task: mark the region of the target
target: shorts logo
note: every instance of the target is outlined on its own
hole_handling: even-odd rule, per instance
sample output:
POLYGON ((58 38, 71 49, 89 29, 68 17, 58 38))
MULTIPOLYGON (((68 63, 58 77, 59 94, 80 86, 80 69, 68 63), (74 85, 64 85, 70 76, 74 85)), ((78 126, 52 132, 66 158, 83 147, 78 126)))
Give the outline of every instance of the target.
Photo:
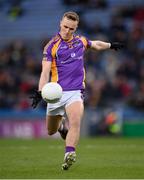
POLYGON ((71 53, 71 56, 72 58, 75 57, 75 53, 71 53))

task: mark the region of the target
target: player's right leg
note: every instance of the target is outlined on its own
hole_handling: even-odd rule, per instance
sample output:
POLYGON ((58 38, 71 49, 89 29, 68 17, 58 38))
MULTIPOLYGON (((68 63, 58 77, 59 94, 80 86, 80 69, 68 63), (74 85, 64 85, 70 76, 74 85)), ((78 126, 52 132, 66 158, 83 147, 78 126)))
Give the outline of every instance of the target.
POLYGON ((60 124, 62 120, 62 116, 60 115, 50 116, 52 115, 47 115, 46 118, 46 125, 48 133, 48 135, 52 135, 56 133, 58 131, 60 124))
POLYGON ((66 125, 66 119, 67 118, 63 117, 59 127, 58 131, 63 139, 65 140, 68 132, 68 127, 66 125))
POLYGON ((63 105, 61 104, 61 100, 60 102, 52 104, 47 104, 47 112, 46 121, 46 125, 48 132, 49 135, 52 135, 58 131, 63 139, 65 140, 68 132, 67 126, 66 128, 64 117, 63 117, 65 112, 64 109, 63 105))
POLYGON ((56 133, 58 131, 63 139, 65 140, 68 132, 68 130, 65 124, 65 118, 60 115, 56 115, 54 116, 50 115, 48 116, 47 114, 46 119, 46 125, 48 133, 48 135, 52 135, 56 133))

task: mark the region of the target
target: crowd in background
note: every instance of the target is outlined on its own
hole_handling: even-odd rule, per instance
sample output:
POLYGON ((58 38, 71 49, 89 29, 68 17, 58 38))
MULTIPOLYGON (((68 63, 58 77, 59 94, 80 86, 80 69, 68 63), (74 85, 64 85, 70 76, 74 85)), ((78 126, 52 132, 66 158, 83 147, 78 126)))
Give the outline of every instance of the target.
MULTIPOLYGON (((126 7, 121 7, 116 10, 111 17, 109 22, 105 28, 100 23, 96 22, 91 26, 84 18, 84 11, 79 9, 77 10, 80 14, 80 27, 81 33, 91 39, 95 39, 107 41, 116 41, 121 42, 125 45, 124 49, 119 51, 109 50, 99 52, 99 51, 88 50, 85 55, 86 81, 85 102, 86 106, 92 107, 113 105, 116 103, 120 103, 135 107, 144 110, 144 29, 143 25, 144 21, 144 8, 126 7)), ((30 46, 30 43, 17 40, 8 44, 0 49, 0 109, 17 109, 24 110, 31 109, 31 102, 29 97, 33 90, 37 88, 41 69, 42 51, 46 42, 49 37, 40 42, 36 41, 38 48, 35 49, 30 46)), ((67 6, 74 3, 78 6, 84 4, 90 7, 92 6, 91 1, 74 1, 66 0, 62 2, 67 6)), ((94 7, 96 10, 101 8, 107 11, 109 7, 108 6, 107 1, 95 1, 97 2, 94 7)), ((44 108, 45 104, 42 102, 38 108, 44 108)))
POLYGON ((4 11, 11 20, 16 20, 17 18, 22 16, 23 14, 24 16, 24 7, 23 9, 22 4, 23 0, 0 0, 0 7, 1 11, 4 11))

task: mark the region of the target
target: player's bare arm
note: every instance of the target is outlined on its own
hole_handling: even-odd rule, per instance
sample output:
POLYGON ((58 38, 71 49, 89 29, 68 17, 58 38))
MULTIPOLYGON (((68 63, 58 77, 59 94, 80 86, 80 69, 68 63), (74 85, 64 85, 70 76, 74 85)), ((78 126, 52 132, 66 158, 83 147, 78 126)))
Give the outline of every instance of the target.
POLYGON ((91 41, 91 48, 98 50, 102 50, 109 49, 111 45, 111 43, 109 43, 101 41, 91 41))
POLYGON ((43 57, 42 64, 42 69, 39 82, 39 91, 41 91, 42 87, 49 81, 49 77, 51 66, 51 61, 44 60, 46 59, 44 58, 43 57))
POLYGON ((51 66, 51 62, 46 60, 47 59, 43 58, 42 63, 42 71, 40 76, 39 85, 39 89, 34 91, 33 95, 30 97, 33 101, 32 102, 32 107, 34 108, 38 107, 37 106, 40 102, 42 98, 41 94, 41 90, 44 85, 49 81, 49 75, 51 66))
POLYGON ((101 50, 112 49, 117 50, 123 48, 123 44, 118 42, 114 42, 110 43, 101 41, 91 41, 91 48, 92 48, 96 50, 101 50))

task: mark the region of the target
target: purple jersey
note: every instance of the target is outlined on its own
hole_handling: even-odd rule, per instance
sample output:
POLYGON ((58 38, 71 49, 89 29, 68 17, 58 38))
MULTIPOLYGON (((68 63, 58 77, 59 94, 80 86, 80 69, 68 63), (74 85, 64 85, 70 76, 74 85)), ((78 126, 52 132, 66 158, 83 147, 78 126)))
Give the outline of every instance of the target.
POLYGON ((77 35, 73 35, 72 39, 68 41, 64 41, 61 37, 59 33, 54 37, 53 37, 49 43, 45 46, 44 50, 44 54, 47 59, 47 60, 52 62, 51 71, 51 77, 50 81, 53 82, 58 82, 62 87, 64 91, 76 90, 80 90, 84 89, 85 85, 85 79, 84 60, 84 50, 91 46, 91 42, 89 40, 82 36, 77 35))

